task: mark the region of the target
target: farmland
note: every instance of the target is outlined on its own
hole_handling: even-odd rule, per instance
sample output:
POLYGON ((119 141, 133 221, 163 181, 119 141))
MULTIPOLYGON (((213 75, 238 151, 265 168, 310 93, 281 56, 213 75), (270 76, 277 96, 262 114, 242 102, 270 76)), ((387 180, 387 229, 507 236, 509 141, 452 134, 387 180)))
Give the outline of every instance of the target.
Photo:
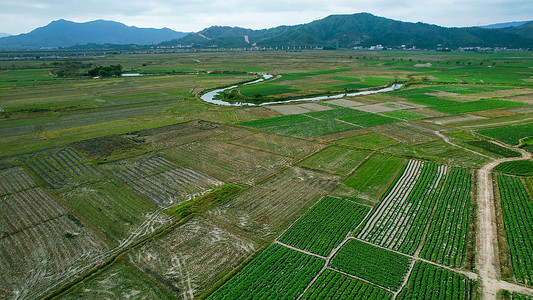
POLYGON ((532 167, 527 155, 533 119, 532 53, 526 52, 485 53, 414 51, 274 51, 149 53, 108 55, 86 61, 99 65, 118 64, 147 76, 106 78, 53 78, 54 65, 41 59, 0 62, 0 271, 0 295, 1 299, 114 298, 214 299, 486 299, 498 294, 513 299, 533 296, 531 219, 532 167), (393 92, 259 106, 224 106, 205 103, 198 96, 207 91, 258 78, 248 71, 274 74, 268 81, 236 88, 245 100, 264 102, 316 95, 335 95, 336 91, 380 86, 396 80, 406 84, 393 92), (495 213, 485 220, 485 202, 495 213), (494 232, 481 228, 482 223, 494 226, 494 232), (431 67, 414 67, 429 62, 431 67), (493 249, 491 258, 484 249, 493 249))

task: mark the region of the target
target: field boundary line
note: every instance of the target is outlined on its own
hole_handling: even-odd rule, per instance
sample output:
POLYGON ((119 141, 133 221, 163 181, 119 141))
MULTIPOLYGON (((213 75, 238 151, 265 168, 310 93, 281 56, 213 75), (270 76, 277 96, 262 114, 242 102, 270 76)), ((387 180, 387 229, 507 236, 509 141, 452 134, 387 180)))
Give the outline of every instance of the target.
POLYGON ((359 277, 345 272, 340 270, 335 269, 331 267, 327 267, 327 265, 325 269, 327 269, 336 272, 337 272, 346 276, 372 285, 385 290, 393 294, 394 296, 395 292, 390 289, 386 287, 381 286, 375 283, 373 283, 369 281, 359 277))
POLYGON ((481 156, 491 159, 493 159, 493 158, 489 156, 476 151, 465 147, 460 146, 450 141, 449 138, 444 135, 439 131, 434 131, 435 134, 444 140, 444 142, 458 148, 468 151, 481 156))
POLYGON ((281 242, 277 240, 276 239, 273 243, 273 244, 277 244, 279 245, 295 251, 311 256, 312 256, 325 260, 327 260, 327 257, 321 256, 308 251, 297 248, 281 242))

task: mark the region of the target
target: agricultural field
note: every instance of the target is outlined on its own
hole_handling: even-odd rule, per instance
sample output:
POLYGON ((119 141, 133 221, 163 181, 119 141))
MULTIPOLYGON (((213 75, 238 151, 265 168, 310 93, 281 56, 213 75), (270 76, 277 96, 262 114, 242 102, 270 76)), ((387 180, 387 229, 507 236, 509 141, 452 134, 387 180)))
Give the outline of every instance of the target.
POLYGON ((25 163, 29 170, 36 175, 51 188, 56 189, 66 188, 101 180, 105 176, 95 166, 88 164, 85 158, 71 148, 63 148, 56 150, 41 152, 26 158, 25 163))
POLYGON ((175 295, 162 287, 157 283, 142 273, 135 267, 123 262, 118 262, 108 269, 94 278, 85 282, 72 291, 61 297, 61 299, 78 299, 82 298, 89 299, 107 299, 111 298, 118 299, 136 298, 145 299, 176 299, 175 295))
POLYGON ((401 286, 405 277, 409 271, 411 262, 409 258, 405 256, 354 239, 350 239, 347 243, 345 243, 332 259, 330 264, 332 268, 336 269, 366 280, 385 288, 390 291, 397 291, 401 286))
POLYGON ((533 122, 532 54, 528 52, 340 51, 301 50, 292 52, 278 51, 147 53, 108 55, 81 62, 102 65, 115 64, 147 76, 91 79, 52 77, 56 65, 40 59, 0 61, 0 295, 2 299, 112 298, 141 299, 479 299, 498 292, 492 282, 510 291, 507 300, 533 296, 531 240, 533 177, 531 159, 501 163, 489 172, 486 184, 480 176, 500 158, 520 158, 519 147, 530 151, 533 122), (256 106, 226 106, 207 103, 200 99, 203 92, 252 80, 259 76, 248 71, 275 75, 262 83, 237 87, 242 101, 258 103, 340 93, 336 98, 256 106), (483 241, 483 191, 493 191, 497 218, 495 237, 504 237, 491 245, 483 241), (382 86, 396 80, 407 84, 392 92, 347 97, 347 90, 382 86), (485 246, 493 246, 496 258, 483 257, 485 246))
POLYGON ((477 299, 477 283, 463 275, 444 269, 436 267, 432 265, 421 262, 416 262, 413 269, 406 286, 402 290, 398 295, 396 299, 477 299))
MULTIPOLYGON (((423 239, 426 226, 431 218, 440 219, 444 222, 449 217, 435 214, 435 205, 445 205, 443 201, 462 201, 463 203, 456 215, 451 216, 447 223, 458 224, 465 218, 464 214, 469 214, 469 210, 465 208, 465 202, 469 202, 470 188, 468 178, 462 179, 454 179, 462 175, 468 177, 468 174, 461 174, 460 170, 450 172, 448 167, 428 162, 417 161, 411 160, 401 176, 380 204, 376 206, 372 215, 360 229, 357 238, 391 249, 412 255, 416 252, 423 239), (454 194, 452 188, 458 188, 454 184, 454 180, 467 182, 458 190, 459 194, 454 194)), ((457 237, 442 233, 453 241, 464 248, 464 244, 465 232, 468 228, 465 223, 456 233, 457 237)), ((431 236, 427 247, 432 247, 431 236)), ((436 231, 430 234, 438 234, 436 231)), ((447 253, 440 256, 450 255, 447 253)), ((460 252, 459 256, 464 255, 460 252)), ((436 225, 444 225, 440 223, 436 225)))
POLYGON ((498 184, 502 206, 504 225, 506 230, 513 270, 517 281, 529 285, 533 285, 533 271, 531 267, 533 263, 533 243, 532 231, 529 225, 533 222, 533 203, 531 198, 522 182, 519 178, 502 175, 497 175, 498 184))
POLYGON ((255 299, 259 297, 266 299, 273 299, 296 298, 306 287, 318 273, 325 263, 322 259, 304 254, 279 245, 274 244, 268 248, 228 282, 211 295, 208 299, 255 299))
POLYGON ((296 217, 320 198, 326 193, 334 188, 339 181, 339 176, 325 174, 296 167, 291 167, 272 177, 248 189, 234 198, 209 211, 210 215, 224 222, 234 225, 247 232, 252 232, 265 237, 277 234, 290 223, 294 222, 296 217))
MULTIPOLYGON (((356 197, 368 200, 372 202, 377 202, 401 169, 407 161, 403 158, 378 154, 372 156, 359 167, 343 182, 349 191, 350 195, 356 197)), ((342 187, 337 189, 342 193, 342 187)))
POLYGON ((285 233, 277 240, 288 245, 323 256, 327 256, 345 237, 352 230, 361 222, 368 212, 370 208, 345 200, 326 196, 315 206, 285 232, 285 233))
POLYGON ((0 170, 0 196, 13 193, 30 188, 35 187, 39 185, 35 178, 29 173, 24 169, 20 167, 7 168, 9 169, 0 170))
POLYGON ((301 299, 364 299, 392 299, 392 293, 373 285, 339 273, 329 269, 326 269, 301 297, 301 299))
POLYGON ((218 179, 223 178, 228 181, 238 184, 247 185, 251 185, 260 180, 271 175, 288 166, 294 161, 290 158, 258 150, 255 150, 223 142, 209 141, 204 142, 200 141, 187 144, 169 149, 163 153, 184 165, 188 166, 218 179))
POLYGON ((129 254, 129 260, 137 267, 158 280, 159 283, 178 297, 184 299, 191 299, 200 295, 211 285, 221 278, 224 274, 236 267, 248 256, 258 249, 259 244, 245 235, 202 217, 194 217, 184 224, 178 227, 165 236, 153 240, 129 254))
POLYGON ((370 152, 353 150, 335 146, 331 146, 324 149, 301 162, 299 166, 330 172, 339 175, 347 175, 353 171, 359 165, 364 162, 366 158, 370 155, 370 152))

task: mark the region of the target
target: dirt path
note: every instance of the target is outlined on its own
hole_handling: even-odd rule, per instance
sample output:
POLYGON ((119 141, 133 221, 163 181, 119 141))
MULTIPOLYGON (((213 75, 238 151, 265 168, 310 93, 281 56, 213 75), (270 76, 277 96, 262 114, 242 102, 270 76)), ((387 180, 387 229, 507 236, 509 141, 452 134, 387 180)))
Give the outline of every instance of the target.
POLYGON ((497 229, 492 179, 491 172, 496 166, 504 162, 531 159, 531 154, 525 150, 517 149, 522 153, 522 157, 496 159, 484 165, 477 173, 477 179, 478 191, 477 195, 478 215, 477 245, 476 266, 480 279, 480 286, 483 300, 496 299, 497 292, 501 289, 517 288, 521 286, 497 280, 499 277, 499 269, 497 229))

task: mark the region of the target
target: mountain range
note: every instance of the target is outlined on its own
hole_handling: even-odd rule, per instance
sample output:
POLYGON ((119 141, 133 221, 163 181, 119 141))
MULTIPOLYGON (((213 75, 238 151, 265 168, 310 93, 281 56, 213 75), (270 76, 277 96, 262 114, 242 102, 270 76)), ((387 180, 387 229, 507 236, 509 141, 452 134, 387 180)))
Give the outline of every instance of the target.
POLYGON ((127 44, 167 46, 212 47, 287 47, 300 46, 346 48, 361 46, 383 45, 385 47, 397 47, 401 45, 425 49, 468 47, 490 47, 533 48, 533 22, 516 22, 496 24, 480 27, 449 28, 429 24, 404 22, 377 16, 367 13, 357 13, 349 15, 333 15, 305 24, 290 26, 280 26, 268 29, 255 30, 237 27, 213 26, 196 33, 187 33, 174 31, 167 28, 159 29, 130 27, 118 22, 100 20, 84 23, 76 23, 64 20, 59 20, 25 34, 0 38, 0 47, 16 48, 21 47, 68 47, 76 45, 97 44, 127 44))
POLYGON ((0 38, 0 47, 21 48, 62 47, 68 47, 76 45, 95 44, 132 44, 143 45, 158 44, 162 42, 183 37, 189 33, 173 31, 167 28, 158 29, 150 28, 139 28, 112 21, 101 20, 97 20, 84 23, 77 23, 61 19, 53 22, 43 27, 38 28, 28 33, 0 38))

